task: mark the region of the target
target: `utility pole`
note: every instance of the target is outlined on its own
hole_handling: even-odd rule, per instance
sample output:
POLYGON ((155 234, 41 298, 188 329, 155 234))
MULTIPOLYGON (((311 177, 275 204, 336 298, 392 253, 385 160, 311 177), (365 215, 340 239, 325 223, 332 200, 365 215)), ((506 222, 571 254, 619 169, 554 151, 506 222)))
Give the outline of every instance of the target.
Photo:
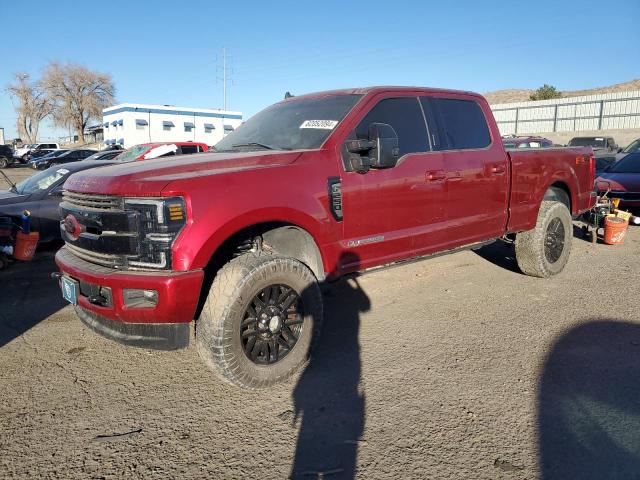
POLYGON ((232 74, 232 70, 229 66, 229 57, 226 52, 226 48, 223 46, 222 53, 222 66, 217 68, 221 68, 222 73, 221 77, 215 77, 222 82, 223 86, 223 108, 226 112, 227 108, 227 85, 231 78, 232 74))

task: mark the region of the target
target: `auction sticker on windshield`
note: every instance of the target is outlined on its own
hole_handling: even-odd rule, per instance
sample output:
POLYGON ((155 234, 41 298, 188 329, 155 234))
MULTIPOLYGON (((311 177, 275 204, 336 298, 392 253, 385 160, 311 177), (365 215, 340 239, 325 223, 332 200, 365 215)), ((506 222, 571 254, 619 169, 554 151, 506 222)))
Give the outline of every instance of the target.
POLYGON ((323 129, 332 130, 340 122, 333 120, 305 120, 300 126, 301 129, 323 129))

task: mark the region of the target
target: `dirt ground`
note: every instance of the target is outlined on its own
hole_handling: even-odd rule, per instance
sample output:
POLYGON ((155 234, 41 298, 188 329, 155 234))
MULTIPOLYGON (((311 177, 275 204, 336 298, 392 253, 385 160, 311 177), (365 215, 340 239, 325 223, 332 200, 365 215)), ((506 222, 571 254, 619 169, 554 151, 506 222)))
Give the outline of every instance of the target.
POLYGON ((54 268, 52 248, 41 251, 33 262, 13 265, 0 273, 0 478, 247 478, 408 479, 640 478, 640 228, 631 229, 624 245, 612 247, 574 239, 570 262, 562 274, 546 281, 518 274, 511 247, 498 242, 477 252, 465 252, 366 275, 325 288, 325 326, 309 365, 301 375, 272 389, 250 392, 231 387, 211 375, 200 361, 193 345, 178 352, 158 352, 120 346, 85 329, 61 299, 56 282, 48 277, 54 268))

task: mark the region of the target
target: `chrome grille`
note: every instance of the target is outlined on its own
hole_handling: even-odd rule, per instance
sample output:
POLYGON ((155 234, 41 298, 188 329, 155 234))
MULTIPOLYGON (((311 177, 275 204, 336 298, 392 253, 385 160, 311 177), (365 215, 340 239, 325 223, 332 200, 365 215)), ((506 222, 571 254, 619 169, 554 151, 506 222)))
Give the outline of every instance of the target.
POLYGON ((77 208, 95 211, 106 211, 123 210, 123 205, 122 198, 116 196, 92 194, 88 194, 72 192, 64 190, 63 195, 63 201, 68 203, 77 208))

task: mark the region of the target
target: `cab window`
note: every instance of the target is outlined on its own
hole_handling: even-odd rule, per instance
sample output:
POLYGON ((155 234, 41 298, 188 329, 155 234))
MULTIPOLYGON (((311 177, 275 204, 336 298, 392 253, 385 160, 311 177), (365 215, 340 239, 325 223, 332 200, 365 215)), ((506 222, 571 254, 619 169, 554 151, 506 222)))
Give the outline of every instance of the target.
POLYGON ((383 123, 391 125, 398 136, 398 143, 401 156, 411 153, 420 152, 425 152, 430 150, 425 120, 420 106, 416 97, 386 98, 374 106, 355 129, 357 139, 367 139, 370 123, 383 123))

